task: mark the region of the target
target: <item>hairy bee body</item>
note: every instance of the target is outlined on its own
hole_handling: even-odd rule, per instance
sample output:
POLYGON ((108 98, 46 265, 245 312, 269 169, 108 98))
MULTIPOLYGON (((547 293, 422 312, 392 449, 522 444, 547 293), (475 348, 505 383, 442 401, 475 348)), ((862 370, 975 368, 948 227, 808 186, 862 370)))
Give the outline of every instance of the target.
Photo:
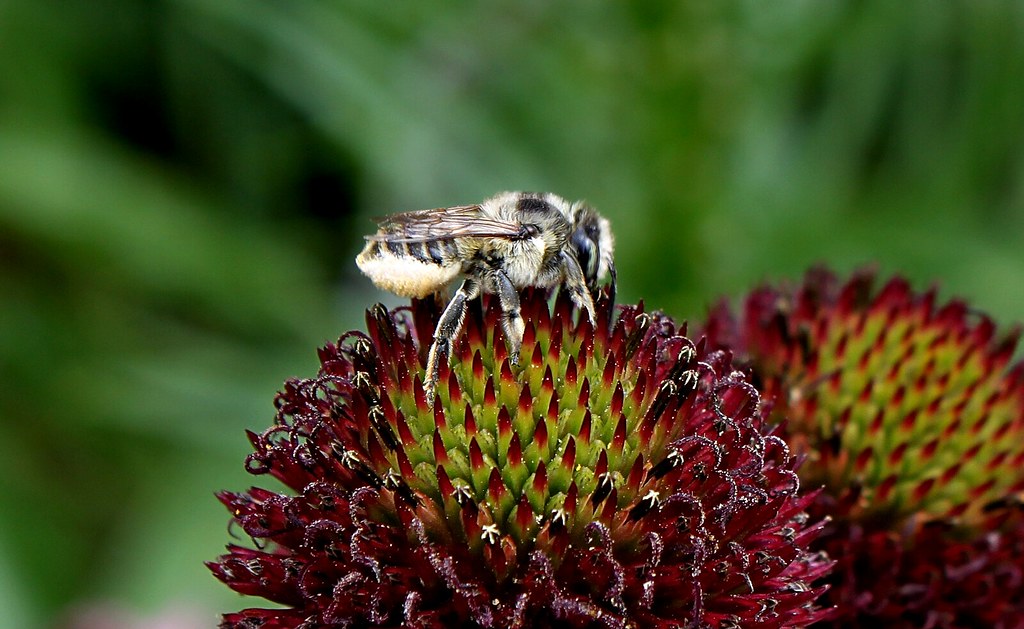
POLYGON ((564 284, 576 305, 594 321, 593 293, 601 279, 610 272, 614 286, 613 243, 608 221, 581 202, 569 202, 551 193, 504 192, 479 204, 401 213, 380 219, 378 233, 366 237, 368 242, 356 259, 359 269, 380 288, 405 297, 422 298, 441 291, 458 277, 466 278, 440 318, 428 359, 425 387, 432 392, 438 364, 449 356, 452 342, 462 328, 467 302, 483 292, 498 294, 503 312, 502 323, 512 362, 517 361, 524 329, 520 316, 518 291, 527 287, 548 288, 564 284))

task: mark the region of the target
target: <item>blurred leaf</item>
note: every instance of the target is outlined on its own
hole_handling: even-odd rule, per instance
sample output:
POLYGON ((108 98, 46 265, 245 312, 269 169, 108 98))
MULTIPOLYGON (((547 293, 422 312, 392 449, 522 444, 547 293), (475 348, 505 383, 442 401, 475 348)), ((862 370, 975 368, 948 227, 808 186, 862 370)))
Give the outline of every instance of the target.
MULTIPOLYGON (((6 539, 10 538, 10 531, 4 531, 4 535, 0 537, 0 607, 4 612, 4 622, 10 626, 27 628, 39 625, 37 614, 39 608, 33 605, 33 598, 27 590, 28 584, 24 581, 22 569, 12 559, 14 555, 7 547, 6 539)), ((11 496, 0 487, 0 504, 15 504, 11 496)), ((6 529, 10 522, 0 522, 6 529)))

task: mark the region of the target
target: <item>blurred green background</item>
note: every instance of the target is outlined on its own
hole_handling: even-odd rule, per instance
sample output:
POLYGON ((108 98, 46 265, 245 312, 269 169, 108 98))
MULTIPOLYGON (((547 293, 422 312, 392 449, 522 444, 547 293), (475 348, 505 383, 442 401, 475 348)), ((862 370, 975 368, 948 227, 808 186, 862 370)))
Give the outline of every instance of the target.
POLYGON ((314 374, 317 346, 362 323, 362 309, 381 298, 351 263, 374 216, 396 211, 474 202, 503 189, 548 190, 589 201, 614 223, 622 300, 640 299, 681 318, 700 316, 718 295, 736 295, 759 280, 794 277, 819 260, 845 271, 868 262, 964 297, 1005 323, 1024 318, 1024 7, 1020 2, 860 1, 565 3, 195 0, 0 0, 0 573, 0 627, 213 626, 217 612, 251 606, 210 577, 203 565, 228 543, 227 514, 211 493, 263 481, 244 474, 245 429, 270 425, 273 395, 287 376, 314 374))

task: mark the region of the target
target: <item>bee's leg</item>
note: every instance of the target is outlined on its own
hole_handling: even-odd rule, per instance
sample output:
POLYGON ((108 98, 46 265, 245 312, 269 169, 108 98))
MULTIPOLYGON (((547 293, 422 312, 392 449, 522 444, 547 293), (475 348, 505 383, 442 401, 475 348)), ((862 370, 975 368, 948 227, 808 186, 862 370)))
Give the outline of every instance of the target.
POLYGON ((454 341, 458 336, 462 329, 469 301, 479 296, 481 289, 480 282, 471 278, 464 281, 444 310, 434 332, 434 339, 428 354, 424 386, 428 399, 432 404, 440 364, 448 362, 454 341))
POLYGON ((617 287, 617 276, 615 267, 613 263, 609 260, 608 267, 610 277, 609 290, 609 300, 612 311, 614 311, 617 287))
POLYGON ((501 321, 509 352, 510 363, 514 365, 518 363, 525 328, 520 309, 520 301, 518 292, 506 274, 502 270, 497 270, 492 273, 493 280, 502 310, 502 317, 501 321))
POLYGON ((576 258, 564 250, 560 255, 565 281, 565 288, 569 290, 571 299, 579 309, 586 312, 592 324, 596 324, 596 316, 594 303, 581 268, 576 258))

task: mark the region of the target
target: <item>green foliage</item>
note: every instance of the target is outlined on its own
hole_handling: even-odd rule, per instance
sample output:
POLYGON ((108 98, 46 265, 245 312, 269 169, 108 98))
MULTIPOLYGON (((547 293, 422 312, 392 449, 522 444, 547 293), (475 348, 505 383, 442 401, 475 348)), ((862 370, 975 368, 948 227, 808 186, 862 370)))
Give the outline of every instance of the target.
POLYGON ((16 0, 0 4, 0 409, 5 435, 0 452, 0 605, 23 625, 48 624, 72 605, 103 598, 151 612, 185 599, 209 611, 237 607, 200 565, 220 550, 226 518, 210 492, 243 485, 244 429, 269 426, 272 394, 288 376, 313 373, 315 346, 358 324, 362 309, 379 298, 350 262, 375 214, 477 201, 501 189, 549 190, 593 203, 616 227, 622 299, 639 299, 681 318, 701 315, 709 301, 770 277, 795 277, 816 260, 844 269, 869 262, 964 296, 1004 320, 1021 318, 1024 208, 1024 13, 1016 2, 789 2, 594 3, 286 2, 235 0, 96 1, 16 0))

